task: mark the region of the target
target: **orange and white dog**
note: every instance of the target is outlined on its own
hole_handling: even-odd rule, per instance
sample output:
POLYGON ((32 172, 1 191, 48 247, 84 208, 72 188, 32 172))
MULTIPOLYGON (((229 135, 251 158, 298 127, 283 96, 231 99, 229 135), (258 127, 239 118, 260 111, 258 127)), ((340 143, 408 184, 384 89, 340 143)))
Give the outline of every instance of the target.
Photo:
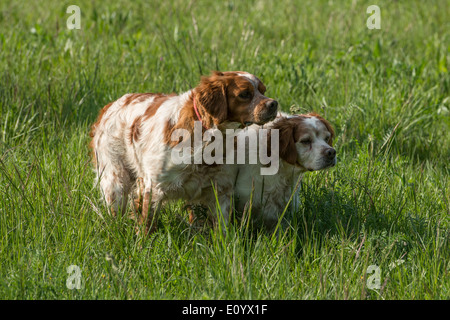
POLYGON ((235 166, 219 165, 175 163, 172 157, 172 150, 181 141, 173 138, 173 133, 179 128, 193 134, 195 121, 201 121, 203 131, 213 128, 223 131, 228 128, 236 128, 236 124, 263 124, 276 118, 278 101, 264 96, 266 88, 258 78, 250 73, 237 71, 238 72, 215 72, 207 77, 203 77, 197 87, 181 94, 169 94, 141 93, 127 94, 116 101, 107 105, 101 110, 97 122, 92 126, 91 137, 91 146, 100 187, 108 205, 114 214, 120 211, 125 212, 128 198, 137 178, 143 178, 143 203, 139 222, 146 225, 146 232, 153 232, 156 227, 156 218, 162 202, 173 199, 186 199, 192 204, 200 204, 211 209, 216 208, 216 202, 213 185, 218 196, 219 206, 227 222, 235 175, 229 171, 235 166))
MULTIPOLYGON (((270 175, 261 175, 262 164, 240 164, 234 189, 236 209, 242 212, 251 200, 251 214, 254 222, 261 224, 270 231, 274 230, 292 194, 299 179, 304 172, 324 169, 336 165, 336 152, 332 145, 334 131, 329 122, 314 112, 303 115, 288 115, 283 113, 274 120, 262 126, 254 125, 250 126, 245 130, 256 130, 267 129, 268 136, 272 130, 278 130, 279 155, 280 159, 278 173, 270 175)), ((297 208, 298 202, 296 191, 290 208, 297 208)), ((245 134, 244 130, 241 134, 245 134)))

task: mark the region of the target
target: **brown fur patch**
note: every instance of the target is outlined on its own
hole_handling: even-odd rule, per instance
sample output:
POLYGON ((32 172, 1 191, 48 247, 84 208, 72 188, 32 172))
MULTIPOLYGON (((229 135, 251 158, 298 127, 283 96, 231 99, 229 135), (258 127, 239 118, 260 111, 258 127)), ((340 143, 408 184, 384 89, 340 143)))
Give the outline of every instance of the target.
POLYGON ((174 93, 170 94, 155 94, 156 96, 152 101, 150 105, 147 108, 143 116, 144 117, 144 121, 151 117, 156 113, 159 108, 167 99, 177 95, 174 93))
POLYGON ((138 103, 143 101, 157 94, 153 93, 132 93, 131 95, 130 93, 124 101, 124 105, 122 106, 126 106, 132 103, 138 103))
POLYGON ((135 142, 139 140, 140 133, 140 129, 142 118, 142 116, 140 116, 136 118, 130 128, 130 136, 129 138, 130 144, 134 144, 132 143, 135 142))
POLYGON ((259 91, 263 94, 265 93, 266 89, 265 85, 260 81, 258 83, 258 91, 259 91))
POLYGON ((164 129, 163 138, 163 142, 167 145, 172 145, 173 141, 171 141, 171 136, 174 128, 174 124, 172 124, 170 120, 166 122, 164 129))
POLYGON ((297 161, 297 150, 295 145, 296 139, 298 139, 299 134, 297 128, 301 122, 301 118, 297 119, 296 118, 286 119, 286 118, 276 122, 274 129, 279 129, 279 154, 282 159, 291 164, 295 165, 297 161))
MULTIPOLYGON (((170 120, 166 125, 164 131, 164 143, 172 147, 176 146, 181 141, 172 141, 171 138, 173 131, 177 129, 184 129, 188 131, 190 135, 191 141, 191 145, 193 141, 194 121, 198 121, 193 108, 193 103, 190 99, 183 107, 180 111, 178 122, 175 124, 170 123, 170 120)), ((204 130, 202 127, 202 134, 204 130)))
POLYGON ((201 115, 203 125, 210 129, 215 124, 217 125, 227 120, 228 109, 226 92, 227 92, 226 87, 230 77, 221 72, 214 72, 210 77, 202 77, 199 85, 195 89, 195 96, 192 98, 196 99, 196 105, 200 115, 201 115))

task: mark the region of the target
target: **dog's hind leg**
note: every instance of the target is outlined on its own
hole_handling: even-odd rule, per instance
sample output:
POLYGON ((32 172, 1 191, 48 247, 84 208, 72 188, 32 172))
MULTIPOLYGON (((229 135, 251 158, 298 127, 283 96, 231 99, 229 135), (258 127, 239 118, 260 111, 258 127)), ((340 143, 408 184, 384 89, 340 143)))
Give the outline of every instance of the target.
POLYGON ((111 166, 104 166, 100 173, 100 175, 98 178, 100 181, 100 187, 102 191, 103 195, 108 206, 110 207, 112 215, 115 216, 119 213, 125 214, 127 205, 128 198, 128 194, 132 185, 130 176, 128 172, 125 168, 118 166, 111 166))
POLYGON ((139 222, 141 226, 145 226, 145 234, 151 234, 156 231, 157 223, 158 218, 161 207, 161 196, 155 193, 153 193, 154 189, 152 189, 151 180, 149 179, 144 179, 144 192, 142 205, 142 209, 141 213, 139 217, 139 222))

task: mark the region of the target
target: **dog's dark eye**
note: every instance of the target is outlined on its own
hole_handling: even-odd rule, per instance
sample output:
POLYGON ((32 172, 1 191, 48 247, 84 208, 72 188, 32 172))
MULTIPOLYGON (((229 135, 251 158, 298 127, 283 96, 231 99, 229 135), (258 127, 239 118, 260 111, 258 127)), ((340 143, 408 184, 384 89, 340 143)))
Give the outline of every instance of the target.
POLYGON ((252 95, 250 91, 244 91, 240 93, 239 96, 240 98, 245 99, 249 99, 253 96, 252 95))
POLYGON ((307 138, 300 141, 303 145, 304 144, 308 145, 312 143, 312 140, 309 138, 307 138))

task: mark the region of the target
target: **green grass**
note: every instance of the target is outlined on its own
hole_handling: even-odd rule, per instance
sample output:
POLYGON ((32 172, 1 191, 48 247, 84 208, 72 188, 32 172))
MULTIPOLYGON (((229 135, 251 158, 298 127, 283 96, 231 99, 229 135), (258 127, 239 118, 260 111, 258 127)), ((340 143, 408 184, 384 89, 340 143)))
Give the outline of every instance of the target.
POLYGON ((366 28, 368 2, 360 1, 154 1, 77 2, 81 9, 81 30, 66 29, 68 1, 0 1, 0 298, 5 299, 446 299, 450 297, 449 127, 450 89, 449 63, 450 51, 450 1, 377 1, 381 11, 381 31, 366 28), (259 76, 267 86, 267 96, 276 97, 283 110, 318 111, 334 124, 337 134, 338 166, 325 172, 311 173, 305 177, 301 193, 303 204, 284 237, 276 241, 262 232, 251 232, 238 223, 232 225, 225 239, 220 232, 200 232, 190 228, 181 202, 166 207, 157 232, 151 239, 135 235, 133 221, 123 217, 111 219, 95 184, 87 146, 89 128, 102 106, 128 92, 182 92, 195 86, 200 76, 214 70, 246 70, 259 76), (69 265, 81 266, 83 289, 70 291, 66 286, 69 265), (381 268, 381 287, 375 290, 367 287, 369 265, 381 268))

